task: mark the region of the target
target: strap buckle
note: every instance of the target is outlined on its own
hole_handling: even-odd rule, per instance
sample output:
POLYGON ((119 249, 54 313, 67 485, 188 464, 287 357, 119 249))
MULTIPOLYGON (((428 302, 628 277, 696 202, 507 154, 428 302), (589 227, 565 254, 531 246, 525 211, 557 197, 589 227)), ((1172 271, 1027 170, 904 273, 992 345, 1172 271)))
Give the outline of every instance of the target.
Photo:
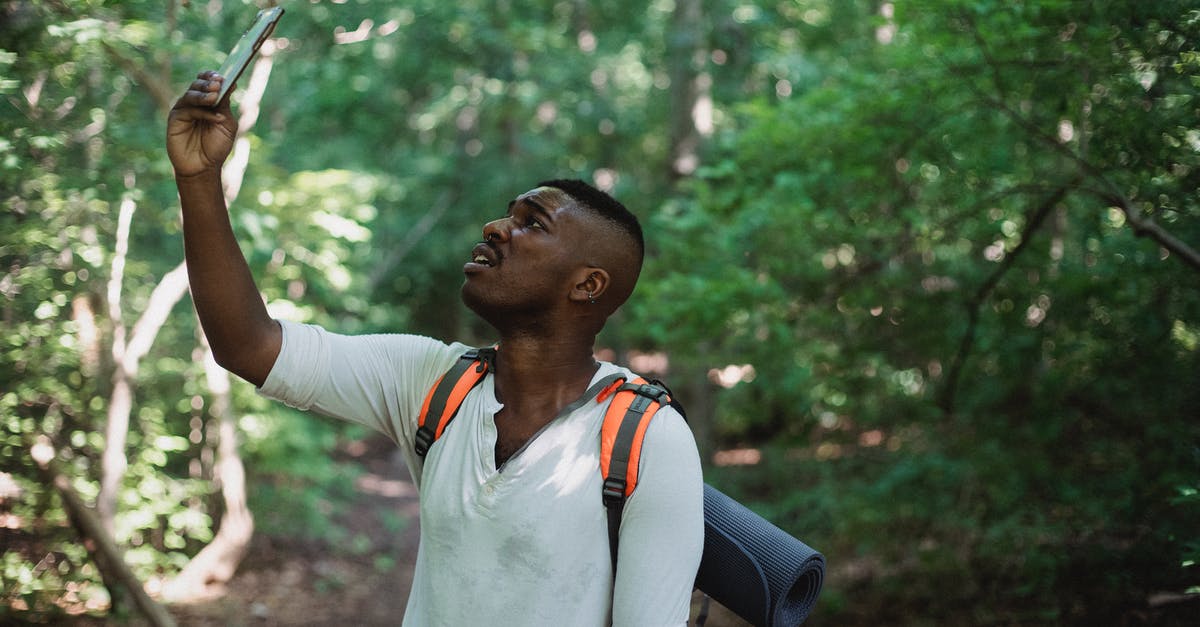
POLYGON ((414 449, 419 456, 424 457, 435 439, 434 431, 426 426, 420 426, 416 432, 414 440, 414 449))
POLYGON ((617 478, 606 478, 603 483, 602 496, 603 501, 606 507, 622 504, 625 500, 626 480, 617 478))
POLYGON ((497 351, 496 347, 482 347, 469 350, 460 357, 469 361, 477 361, 481 362, 476 367, 476 373, 482 373, 490 370, 494 370, 497 351))
POLYGON ((619 388, 619 391, 631 391, 638 395, 659 403, 664 404, 669 401, 669 392, 661 386, 650 384, 640 384, 626 383, 619 388))

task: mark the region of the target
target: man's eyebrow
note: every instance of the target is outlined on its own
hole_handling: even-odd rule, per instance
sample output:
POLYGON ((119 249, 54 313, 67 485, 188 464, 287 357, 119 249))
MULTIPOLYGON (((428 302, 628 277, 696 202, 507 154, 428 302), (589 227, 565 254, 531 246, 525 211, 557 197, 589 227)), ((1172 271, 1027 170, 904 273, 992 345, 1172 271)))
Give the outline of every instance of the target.
POLYGON ((509 202, 508 207, 508 214, 511 215, 513 207, 519 202, 523 202, 533 207, 536 212, 540 214, 549 221, 553 221, 553 215, 544 205, 530 197, 526 196, 509 202))

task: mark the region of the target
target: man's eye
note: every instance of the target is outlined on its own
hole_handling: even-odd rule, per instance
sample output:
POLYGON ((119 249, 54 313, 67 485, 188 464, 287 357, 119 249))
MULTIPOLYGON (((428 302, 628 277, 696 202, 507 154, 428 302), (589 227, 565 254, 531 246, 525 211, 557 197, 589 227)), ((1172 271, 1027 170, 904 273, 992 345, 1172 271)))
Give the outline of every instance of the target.
POLYGON ((526 227, 532 228, 545 229, 544 225, 536 218, 532 217, 526 218, 526 227))

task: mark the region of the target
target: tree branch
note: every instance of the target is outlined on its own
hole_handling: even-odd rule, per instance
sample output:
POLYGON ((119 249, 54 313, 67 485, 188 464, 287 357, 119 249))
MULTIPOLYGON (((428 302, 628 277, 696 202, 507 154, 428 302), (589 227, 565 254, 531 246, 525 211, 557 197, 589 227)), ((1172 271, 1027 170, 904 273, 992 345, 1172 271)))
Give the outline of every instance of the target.
POLYGON ((165 323, 173 307, 182 299, 188 288, 186 264, 182 262, 162 277, 152 292, 145 310, 134 325, 123 364, 130 376, 137 374, 139 361, 150 349, 158 332, 165 323))
POLYGON ((175 94, 169 85, 146 70, 146 66, 126 56, 112 44, 102 41, 100 45, 120 68, 131 75, 137 83, 141 84, 147 91, 158 107, 163 117, 171 108, 175 99, 175 94))
POLYGON ((1172 235, 1153 220, 1132 206, 1128 199, 1121 195, 1107 194, 1103 192, 1094 192, 1106 202, 1122 211, 1135 234, 1140 237, 1148 237, 1170 252, 1178 256, 1186 263, 1195 269, 1200 271, 1200 253, 1186 243, 1172 235))
MULTIPOLYGON (((111 350, 114 366, 112 377, 113 388, 109 399, 105 427, 105 447, 102 455, 100 487, 96 500, 96 506, 101 524, 108 533, 113 532, 116 509, 116 495, 127 467, 125 448, 129 417, 132 406, 132 390, 127 359, 126 327, 123 319, 122 304, 123 282, 132 217, 137 207, 130 193, 126 193, 120 204, 118 223, 109 279, 107 286, 108 314, 114 331, 111 350)), ((131 175, 125 183, 132 188, 133 183, 131 175)))
POLYGON ((968 315, 968 327, 962 338, 957 352, 948 370, 947 377, 937 402, 939 407, 947 414, 952 414, 956 400, 957 383, 964 365, 974 347, 976 332, 982 306, 1003 277, 1011 268, 1017 258, 1030 244, 1035 233, 1042 225, 1055 206, 1064 198, 1067 192, 1075 183, 1071 181, 1056 190, 1032 211, 1021 234, 1021 241, 1013 251, 1004 257, 1000 264, 985 280, 966 304, 968 315))
POLYGON ((60 496, 69 519, 81 538, 98 569, 105 573, 105 582, 113 581, 129 592, 142 615, 155 627, 174 627, 175 621, 162 605, 153 600, 145 591, 142 584, 129 568, 115 542, 97 516, 84 503, 72 487, 69 480, 57 466, 54 459, 54 449, 48 438, 42 436, 30 448, 31 455, 34 459, 45 482, 53 486, 60 496))
POLYGON ((1083 175, 1100 183, 1105 191, 1091 191, 1107 202, 1121 210, 1137 236, 1151 238, 1164 248, 1180 257, 1185 263, 1200 271, 1200 252, 1175 236, 1133 207, 1128 198, 1106 177, 1105 173, 1085 158, 1014 110, 1003 100, 1004 89, 999 77, 998 64, 990 55, 984 41, 972 21, 968 19, 985 63, 992 72, 999 97, 983 93, 962 69, 957 71, 949 66, 944 66, 953 73, 967 78, 964 83, 982 102, 998 109, 1008 118, 1032 137, 1075 164, 1083 175))

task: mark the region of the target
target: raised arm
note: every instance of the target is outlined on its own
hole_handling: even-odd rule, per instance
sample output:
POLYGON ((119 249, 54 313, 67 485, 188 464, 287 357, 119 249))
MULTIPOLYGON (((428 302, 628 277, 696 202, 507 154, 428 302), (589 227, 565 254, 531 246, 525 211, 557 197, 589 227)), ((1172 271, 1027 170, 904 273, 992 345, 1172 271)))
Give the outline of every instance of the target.
POLYGON ((173 166, 182 207, 185 254, 192 298, 215 358, 221 366, 260 387, 279 354, 282 336, 278 323, 269 316, 260 296, 247 263, 234 236, 222 190, 221 168, 233 145, 238 127, 227 99, 214 108, 222 78, 213 71, 200 74, 175 104, 168 117, 166 147, 173 166))

